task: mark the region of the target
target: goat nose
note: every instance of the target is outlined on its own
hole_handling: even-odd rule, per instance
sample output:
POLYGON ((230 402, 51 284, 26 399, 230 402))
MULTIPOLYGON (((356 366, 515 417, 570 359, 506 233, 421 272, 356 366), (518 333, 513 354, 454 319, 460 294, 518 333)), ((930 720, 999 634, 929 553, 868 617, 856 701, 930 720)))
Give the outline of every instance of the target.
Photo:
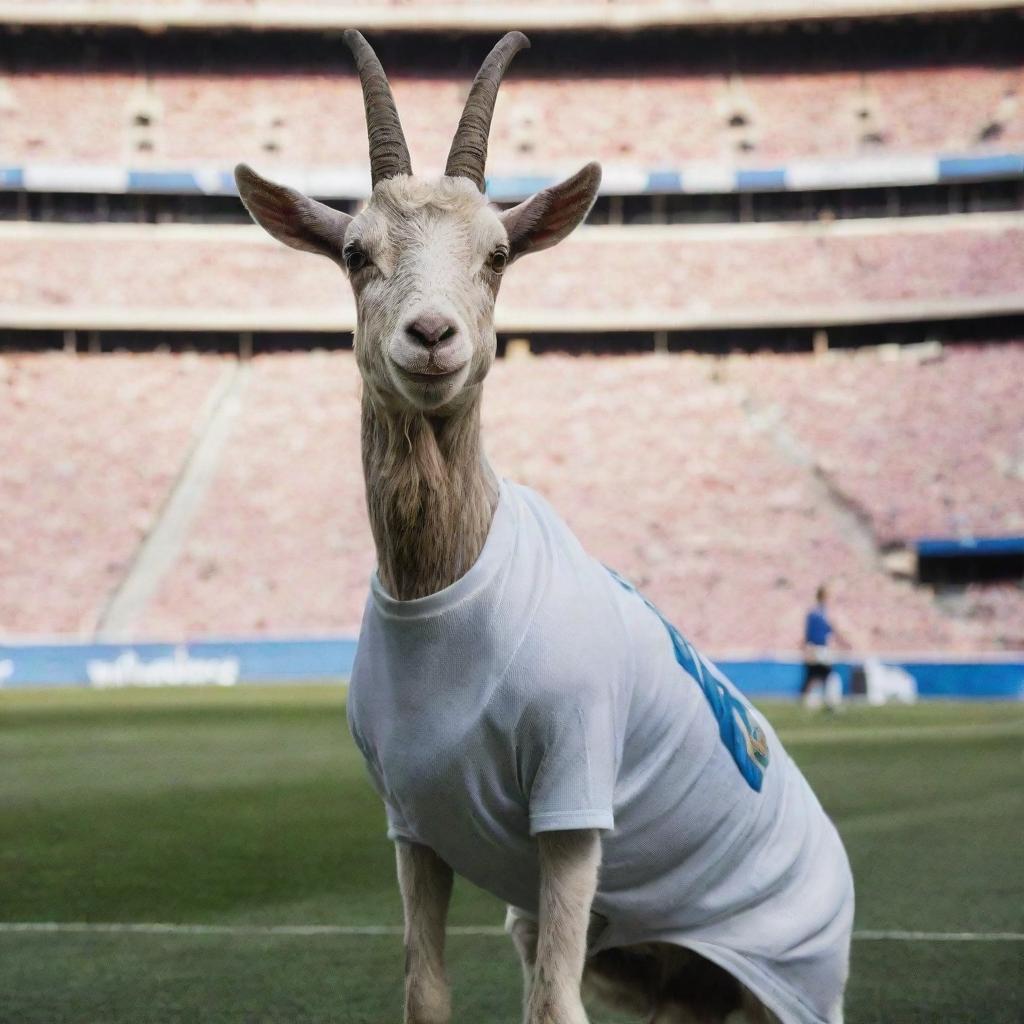
POLYGON ((406 325, 405 331, 412 339, 426 347, 431 348, 452 337, 456 334, 456 327, 449 319, 438 313, 431 312, 420 315, 406 325))

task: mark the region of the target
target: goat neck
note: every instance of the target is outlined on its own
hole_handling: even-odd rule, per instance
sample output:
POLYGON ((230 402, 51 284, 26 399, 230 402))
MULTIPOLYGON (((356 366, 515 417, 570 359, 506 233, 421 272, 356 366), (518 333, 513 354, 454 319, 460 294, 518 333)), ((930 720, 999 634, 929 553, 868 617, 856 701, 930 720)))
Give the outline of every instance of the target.
POLYGON ((380 582, 392 597, 403 601, 431 595, 455 582, 474 564, 484 545, 498 500, 498 483, 482 451, 480 432, 481 387, 477 384, 466 393, 457 408, 439 416, 395 407, 365 387, 362 402, 362 456, 369 516, 376 547, 380 582))

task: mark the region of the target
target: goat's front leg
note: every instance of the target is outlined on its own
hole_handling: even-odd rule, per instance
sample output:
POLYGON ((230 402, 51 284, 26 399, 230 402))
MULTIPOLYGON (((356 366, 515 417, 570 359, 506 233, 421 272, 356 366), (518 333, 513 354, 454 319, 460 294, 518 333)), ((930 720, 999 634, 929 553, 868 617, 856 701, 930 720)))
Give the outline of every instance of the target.
POLYGON ((453 881, 453 870, 429 847, 399 840, 396 844, 398 877, 403 903, 405 927, 405 1024, 448 1024, 451 1013, 450 993, 444 963, 445 928, 453 881))
POLYGON ((580 994, 591 905, 596 889, 601 850, 598 830, 572 830, 542 833, 538 837, 540 868, 540 886, 536 961, 527 1005, 526 1024, 586 1024, 587 1020, 580 994))

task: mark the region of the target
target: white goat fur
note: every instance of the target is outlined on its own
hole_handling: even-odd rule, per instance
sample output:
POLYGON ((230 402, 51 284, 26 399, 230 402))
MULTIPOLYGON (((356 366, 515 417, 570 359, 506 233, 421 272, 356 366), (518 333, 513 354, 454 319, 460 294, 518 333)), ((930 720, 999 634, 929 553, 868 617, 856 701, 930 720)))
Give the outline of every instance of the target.
MULTIPOLYGON (((596 197, 601 172, 595 164, 502 214, 489 205, 472 180, 459 176, 426 181, 401 173, 378 181, 365 208, 354 218, 266 180, 242 165, 236 173, 240 193, 255 220, 286 245, 327 256, 348 270, 357 308, 355 353, 363 382, 362 443, 369 515, 377 549, 381 583, 399 600, 416 598, 449 586, 472 566, 483 547, 497 501, 497 481, 481 450, 479 410, 482 384, 495 356, 494 306, 504 263, 557 243, 582 221, 596 197), (437 345, 423 345, 409 328, 424 314, 442 319, 452 332, 437 345)), ((580 992, 586 959, 587 930, 600 862, 599 832, 584 830, 539 834, 540 889, 538 921, 512 917, 510 931, 523 963, 526 1024, 586 1024, 580 992)), ((405 916, 406 973, 405 1014, 406 1024, 447 1024, 452 1012, 444 965, 445 924, 453 871, 429 848, 397 842, 397 866, 405 916)), ((708 1022, 726 1017, 694 1016, 685 1009, 685 993, 676 993, 670 1006, 648 984, 649 971, 604 973, 596 959, 588 969, 603 994, 646 1010, 652 1022, 708 1022)), ((668 949, 635 953, 625 963, 660 962, 667 977, 675 960, 692 962, 693 953, 668 949)), ((743 999, 752 1023, 768 1022, 766 1013, 747 993, 743 999)))

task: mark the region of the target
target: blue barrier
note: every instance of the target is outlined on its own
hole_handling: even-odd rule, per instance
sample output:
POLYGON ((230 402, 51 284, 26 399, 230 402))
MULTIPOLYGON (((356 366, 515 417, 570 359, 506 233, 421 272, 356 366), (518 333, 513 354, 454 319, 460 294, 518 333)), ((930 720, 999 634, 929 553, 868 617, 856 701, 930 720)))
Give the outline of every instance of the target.
POLYGON ((1024 174, 1024 154, 993 154, 981 156, 951 156, 939 158, 938 165, 939 180, 944 181, 1015 177, 1024 174))
MULTIPOLYGON (((1024 153, 965 154, 939 155, 891 154, 849 159, 797 159, 779 166, 743 168, 705 164, 676 168, 608 167, 603 191, 613 195, 622 191, 622 181, 629 179, 628 193, 646 194, 761 191, 927 184, 989 179, 1012 179, 1024 176, 1024 153)), ((12 190, 235 195, 233 172, 221 166, 141 169, 118 166, 29 164, 22 166, 0 166, 0 189, 12 190)), ((286 183, 323 198, 360 199, 369 194, 369 176, 361 167, 336 170, 320 169, 287 173, 286 183)), ((497 175, 488 179, 488 194, 495 200, 517 200, 559 180, 559 175, 542 174, 497 175)))
POLYGON ((135 685, 218 685, 316 682, 349 677, 357 648, 355 638, 343 638, 197 641, 175 645, 163 643, 69 643, 0 645, 0 688, 9 689, 54 686, 85 686, 99 689, 135 685))
POLYGON ((671 170, 648 172, 647 176, 646 193, 677 193, 685 190, 683 176, 679 171, 671 170))
MULTIPOLYGON (((101 689, 129 686, 177 686, 323 682, 348 678, 355 658, 356 638, 345 636, 324 638, 208 640, 180 644, 154 643, 0 643, 0 689, 74 686, 101 689)), ((899 657, 882 659, 888 664, 904 668, 915 678, 920 696, 942 698, 1024 700, 1024 652, 962 660, 937 657, 899 657)), ((715 662, 741 690, 752 698, 795 696, 799 691, 804 669, 798 659, 782 657, 742 658, 725 657, 715 662)), ((848 690, 851 664, 835 666, 848 690)))
MULTIPOLYGON (((906 670, 915 679, 919 698, 1024 700, 1024 652, 1000 658, 957 661, 926 658, 881 658, 884 664, 906 670)), ((716 663, 739 689, 752 698, 798 695, 803 679, 803 664, 798 660, 721 660, 716 663)), ((849 692, 853 666, 848 663, 838 663, 834 666, 842 681, 844 692, 849 692)))
MULTIPOLYGON (((163 192, 175 194, 192 193, 204 191, 202 178, 194 172, 185 170, 181 171, 162 171, 128 170, 125 192, 163 192)), ((218 174, 215 179, 219 188, 224 186, 223 177, 218 174)), ((233 176, 228 190, 234 192, 233 176)))
POLYGON ((1004 536, 1002 537, 975 537, 953 538, 929 537, 917 539, 915 545, 918 556, 927 557, 965 557, 988 556, 1007 556, 1024 554, 1024 536, 1004 536))
POLYGON ((547 186, 555 183, 555 179, 545 175, 529 175, 527 176, 495 176, 487 179, 487 191, 490 198, 497 201, 521 199, 547 186))
POLYGON ((787 173, 785 167, 764 169, 748 169, 736 171, 734 191, 742 191, 782 190, 787 187, 787 173))
POLYGON ((962 662, 937 663, 928 661, 907 661, 899 664, 917 680, 919 694, 926 697, 956 699, 964 697, 996 699, 1024 700, 1024 655, 1016 661, 976 663, 962 662))

